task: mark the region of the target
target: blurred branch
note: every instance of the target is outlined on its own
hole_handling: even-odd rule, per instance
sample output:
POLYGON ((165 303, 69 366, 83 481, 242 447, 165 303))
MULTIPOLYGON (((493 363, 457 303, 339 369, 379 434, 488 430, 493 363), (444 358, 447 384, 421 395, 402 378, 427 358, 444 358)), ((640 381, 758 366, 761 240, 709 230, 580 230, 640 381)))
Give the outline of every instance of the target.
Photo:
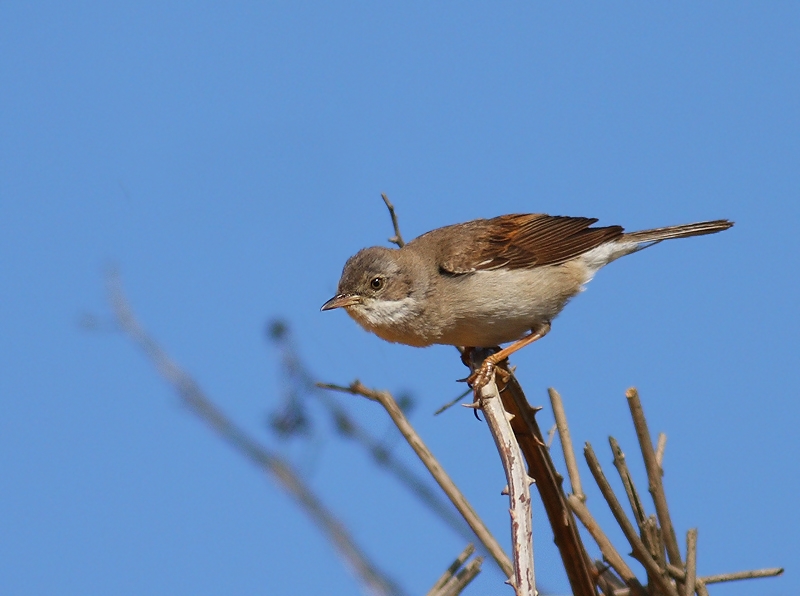
POLYGON ((392 473, 395 477, 459 535, 467 540, 473 540, 475 535, 464 519, 455 512, 448 502, 414 471, 393 455, 388 447, 374 436, 349 413, 347 409, 330 396, 329 392, 319 390, 331 388, 317 382, 299 357, 292 341, 288 325, 277 320, 270 325, 270 337, 276 344, 281 354, 282 373, 288 375, 291 386, 290 395, 304 394, 315 398, 330 414, 336 429, 342 436, 354 440, 372 456, 377 465, 392 473))
MULTIPOLYGON (((476 402, 480 405, 501 460, 508 484, 508 495, 510 504, 511 528, 511 539, 514 567, 513 580, 509 580, 517 596, 536 596, 533 550, 532 512, 530 490, 531 479, 526 472, 520 448, 510 423, 513 416, 505 410, 493 375, 486 384, 475 390, 476 402)), ((492 350, 473 348, 470 353, 470 369, 474 371, 479 370, 485 359, 491 354, 492 350)))
POLYGON ((403 436, 464 519, 507 577, 512 575, 513 567, 505 552, 435 457, 412 427, 392 396, 388 391, 379 391, 368 388, 356 380, 347 387, 331 384, 318 383, 318 387, 362 396, 378 403, 385 409, 403 436))
POLYGON ((115 274, 109 274, 107 281, 109 300, 119 326, 132 341, 142 349, 163 379, 173 387, 182 402, 224 440, 231 445, 258 467, 269 474, 300 506, 335 546, 336 550, 368 591, 373 594, 391 596, 403 594, 402 589, 375 566, 357 545, 343 524, 336 518, 284 460, 260 444, 224 414, 205 394, 193 378, 181 369, 144 329, 137 320, 123 292, 119 277, 115 274))
POLYGON ((482 561, 482 557, 477 557, 467 564, 463 565, 475 551, 474 545, 469 544, 456 559, 441 577, 437 581, 426 596, 456 596, 461 593, 466 586, 475 578, 480 571, 482 561))
POLYGON ((434 416, 436 416, 442 413, 457 403, 472 392, 472 389, 468 387, 468 388, 452 400, 446 403, 433 412, 434 416))

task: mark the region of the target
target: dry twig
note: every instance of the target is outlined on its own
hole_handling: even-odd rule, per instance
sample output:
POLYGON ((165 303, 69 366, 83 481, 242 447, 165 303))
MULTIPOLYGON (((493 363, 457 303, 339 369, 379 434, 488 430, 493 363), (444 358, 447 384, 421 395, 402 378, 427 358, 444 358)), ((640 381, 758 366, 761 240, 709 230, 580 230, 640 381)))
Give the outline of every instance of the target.
POLYGON ((513 574, 513 565, 497 541, 435 457, 412 427, 392 396, 388 391, 379 391, 368 388, 356 380, 348 387, 331 384, 317 383, 322 388, 363 396, 380 404, 387 412, 403 436, 442 489, 467 522, 470 527, 508 578, 513 574))
POLYGON ((671 564, 681 566, 682 562, 675 531, 671 519, 661 478, 663 472, 657 461, 650 434, 636 388, 631 388, 626 391, 626 395, 643 457, 648 478, 650 492, 653 499, 668 557, 671 564))
POLYGON ((569 495, 568 500, 571 508, 598 545, 605 561, 614 569, 626 585, 630 588, 632 593, 638 596, 645 596, 645 592, 638 579, 597 523, 584 503, 575 495, 569 495))
POLYGON ((393 204, 389 200, 386 194, 382 192, 381 196, 389 211, 391 217, 395 235, 387 240, 395 244, 401 249, 405 244, 400 232, 399 225, 393 204))
POLYGON ((609 435, 609 443, 611 447, 614 458, 613 463, 619 474, 621 479, 633 513, 643 539, 645 539, 645 531, 644 527, 647 517, 627 465, 624 454, 615 438, 609 435))
POLYGON ((693 596, 696 588, 696 570, 697 542, 698 532, 695 527, 687 532, 686 567, 686 574, 684 588, 684 596, 693 596))
MULTIPOLYGON (((783 574, 785 568, 764 568, 766 569, 752 570, 698 577, 696 582, 706 584, 758 578, 775 577, 783 574)), ((671 576, 680 581, 685 581, 686 573, 683 569, 672 565, 668 565, 668 570, 671 576)))
POLYGON ((585 456, 591 472, 595 479, 617 522, 631 545, 634 557, 642 563, 649 575, 663 593, 672 596, 679 596, 676 590, 666 575, 666 571, 659 568, 646 547, 637 534, 634 528, 626 516, 622 508, 604 474, 591 445, 587 442, 585 448, 585 456))
POLYGON ((548 392, 550 399, 559 434, 563 452, 573 494, 578 497, 581 501, 585 501, 585 496, 582 489, 578 468, 565 412, 560 394, 553 388, 549 388, 548 392))
POLYGON ((767 568, 765 569, 755 570, 713 575, 700 578, 704 584, 707 584, 748 579, 770 577, 778 576, 784 573, 784 568, 767 568))

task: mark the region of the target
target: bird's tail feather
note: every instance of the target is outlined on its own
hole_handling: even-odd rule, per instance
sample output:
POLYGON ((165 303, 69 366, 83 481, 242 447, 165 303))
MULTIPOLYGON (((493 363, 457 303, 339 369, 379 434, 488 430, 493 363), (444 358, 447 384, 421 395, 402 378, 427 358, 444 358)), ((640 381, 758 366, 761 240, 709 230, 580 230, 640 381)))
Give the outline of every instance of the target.
POLYGON ((735 224, 727 219, 716 220, 680 225, 663 227, 623 234, 623 239, 629 241, 640 243, 658 242, 665 239, 680 238, 710 234, 720 232, 731 227, 735 224))

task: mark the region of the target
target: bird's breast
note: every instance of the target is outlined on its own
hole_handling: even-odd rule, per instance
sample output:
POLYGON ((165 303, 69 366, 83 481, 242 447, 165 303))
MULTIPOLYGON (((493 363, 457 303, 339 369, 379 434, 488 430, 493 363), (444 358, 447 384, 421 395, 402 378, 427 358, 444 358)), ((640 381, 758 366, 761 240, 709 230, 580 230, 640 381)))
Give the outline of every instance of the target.
POLYGON ((583 285, 591 276, 585 265, 578 261, 571 261, 564 264, 528 269, 480 271, 466 275, 443 278, 439 290, 451 298, 445 308, 440 311, 440 334, 435 343, 470 346, 493 346, 516 340, 540 325, 551 321, 557 316, 571 298, 580 292, 583 285))

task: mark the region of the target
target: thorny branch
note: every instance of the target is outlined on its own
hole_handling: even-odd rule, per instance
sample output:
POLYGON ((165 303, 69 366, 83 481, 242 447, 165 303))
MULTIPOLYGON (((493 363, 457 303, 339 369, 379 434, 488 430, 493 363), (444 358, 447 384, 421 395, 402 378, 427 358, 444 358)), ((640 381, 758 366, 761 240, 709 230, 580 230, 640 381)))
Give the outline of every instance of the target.
MULTIPOLYGON (((491 377, 489 382, 476 391, 476 401, 483 413, 501 459, 508 484, 507 488, 510 505, 512 550, 514 566, 513 579, 508 579, 518 596, 536 596, 533 551, 532 509, 529 485, 533 482, 526 471, 521 451, 510 423, 513 416, 504 409, 495 380, 491 377)), ((470 370, 478 370, 484 361, 493 351, 475 348, 470 352, 470 370)))
POLYGON ((495 378, 505 410, 513 415, 511 425, 528 466, 528 474, 534 479, 549 522, 569 581, 573 596, 596 596, 595 581, 598 574, 583 545, 574 516, 569 506, 562 486, 563 480, 555 467, 535 417, 538 410, 530 406, 519 383, 509 367, 507 360, 497 364, 495 378))

